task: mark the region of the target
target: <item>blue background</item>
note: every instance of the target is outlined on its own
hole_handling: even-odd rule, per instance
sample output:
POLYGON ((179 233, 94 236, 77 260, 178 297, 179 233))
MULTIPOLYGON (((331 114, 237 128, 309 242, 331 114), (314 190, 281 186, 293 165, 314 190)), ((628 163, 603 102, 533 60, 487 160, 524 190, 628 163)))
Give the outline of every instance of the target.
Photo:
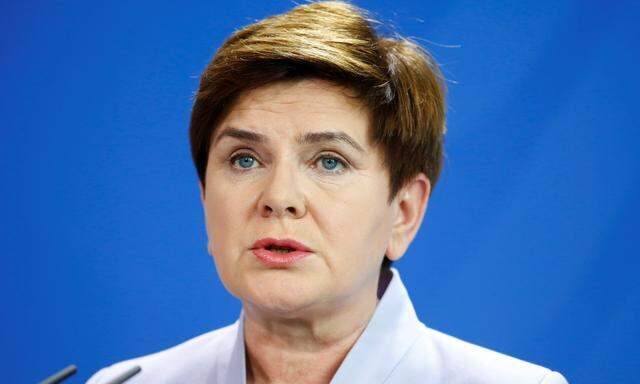
MULTIPOLYGON (((477 2, 357 1, 396 31, 415 38, 434 54, 449 81, 447 160, 418 237, 398 266, 423 321, 432 327, 486 347, 559 370, 573 383, 633 383, 640 373, 637 344, 640 340, 640 293, 638 235, 640 208, 640 134, 638 125, 639 3, 570 1, 477 2)), ((1 336, 3 382, 34 382, 73 362, 81 369, 70 382, 82 382, 103 365, 153 352, 234 321, 241 305, 224 290, 207 253, 203 218, 187 138, 190 108, 199 75, 219 45, 237 28, 268 15, 288 10, 294 3, 283 1, 187 2, 2 2, 0 9, 0 154, 1 336)))

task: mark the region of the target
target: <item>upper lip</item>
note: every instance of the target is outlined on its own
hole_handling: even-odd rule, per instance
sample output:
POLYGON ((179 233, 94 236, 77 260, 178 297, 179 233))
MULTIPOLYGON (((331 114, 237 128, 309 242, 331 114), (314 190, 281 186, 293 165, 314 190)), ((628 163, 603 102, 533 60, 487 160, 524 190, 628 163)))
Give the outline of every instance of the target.
POLYGON ((290 248, 299 251, 312 252, 308 247, 301 243, 292 239, 283 239, 267 238, 263 238, 258 240, 253 244, 252 249, 266 248, 270 246, 283 247, 290 248))

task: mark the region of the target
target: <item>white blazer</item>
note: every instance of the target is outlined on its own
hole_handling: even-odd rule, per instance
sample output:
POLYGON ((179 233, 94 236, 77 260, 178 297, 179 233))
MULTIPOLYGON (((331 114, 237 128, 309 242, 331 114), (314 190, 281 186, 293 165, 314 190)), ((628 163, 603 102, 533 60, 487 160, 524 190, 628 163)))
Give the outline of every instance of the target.
MULTIPOLYGON (((568 384, 563 376, 546 368, 523 361, 461 340, 429 328, 418 319, 406 289, 397 270, 392 267, 393 276, 369 323, 334 375, 331 384, 377 383, 398 384, 568 384)), ((201 335, 166 350, 118 363, 99 371, 89 379, 88 384, 102 384, 119 375, 135 365, 141 366, 141 372, 129 380, 126 384, 171 384, 175 383, 204 384, 246 384, 243 326, 243 310, 234 324, 201 335)))

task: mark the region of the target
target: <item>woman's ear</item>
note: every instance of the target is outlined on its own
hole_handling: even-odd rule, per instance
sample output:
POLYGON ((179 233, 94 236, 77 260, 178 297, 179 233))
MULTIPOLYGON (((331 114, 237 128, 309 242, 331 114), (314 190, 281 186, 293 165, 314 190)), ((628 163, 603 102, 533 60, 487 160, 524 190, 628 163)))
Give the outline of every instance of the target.
POLYGON ((386 252, 386 256, 391 260, 397 260, 401 258, 408 248, 415 236, 422 222, 426 210, 431 189, 431 185, 429 180, 424 173, 420 173, 400 190, 393 201, 395 214, 395 220, 392 227, 391 237, 386 252))

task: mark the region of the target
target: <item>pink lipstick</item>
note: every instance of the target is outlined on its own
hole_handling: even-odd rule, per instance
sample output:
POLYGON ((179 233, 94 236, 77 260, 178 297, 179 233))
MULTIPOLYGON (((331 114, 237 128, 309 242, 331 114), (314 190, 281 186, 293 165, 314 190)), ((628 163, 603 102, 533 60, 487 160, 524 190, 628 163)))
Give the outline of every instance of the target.
POLYGON ((313 253, 308 247, 294 240, 288 239, 284 239, 280 240, 272 238, 264 238, 255 242, 251 249, 255 256, 263 263, 268 266, 276 267, 289 266, 313 253))

